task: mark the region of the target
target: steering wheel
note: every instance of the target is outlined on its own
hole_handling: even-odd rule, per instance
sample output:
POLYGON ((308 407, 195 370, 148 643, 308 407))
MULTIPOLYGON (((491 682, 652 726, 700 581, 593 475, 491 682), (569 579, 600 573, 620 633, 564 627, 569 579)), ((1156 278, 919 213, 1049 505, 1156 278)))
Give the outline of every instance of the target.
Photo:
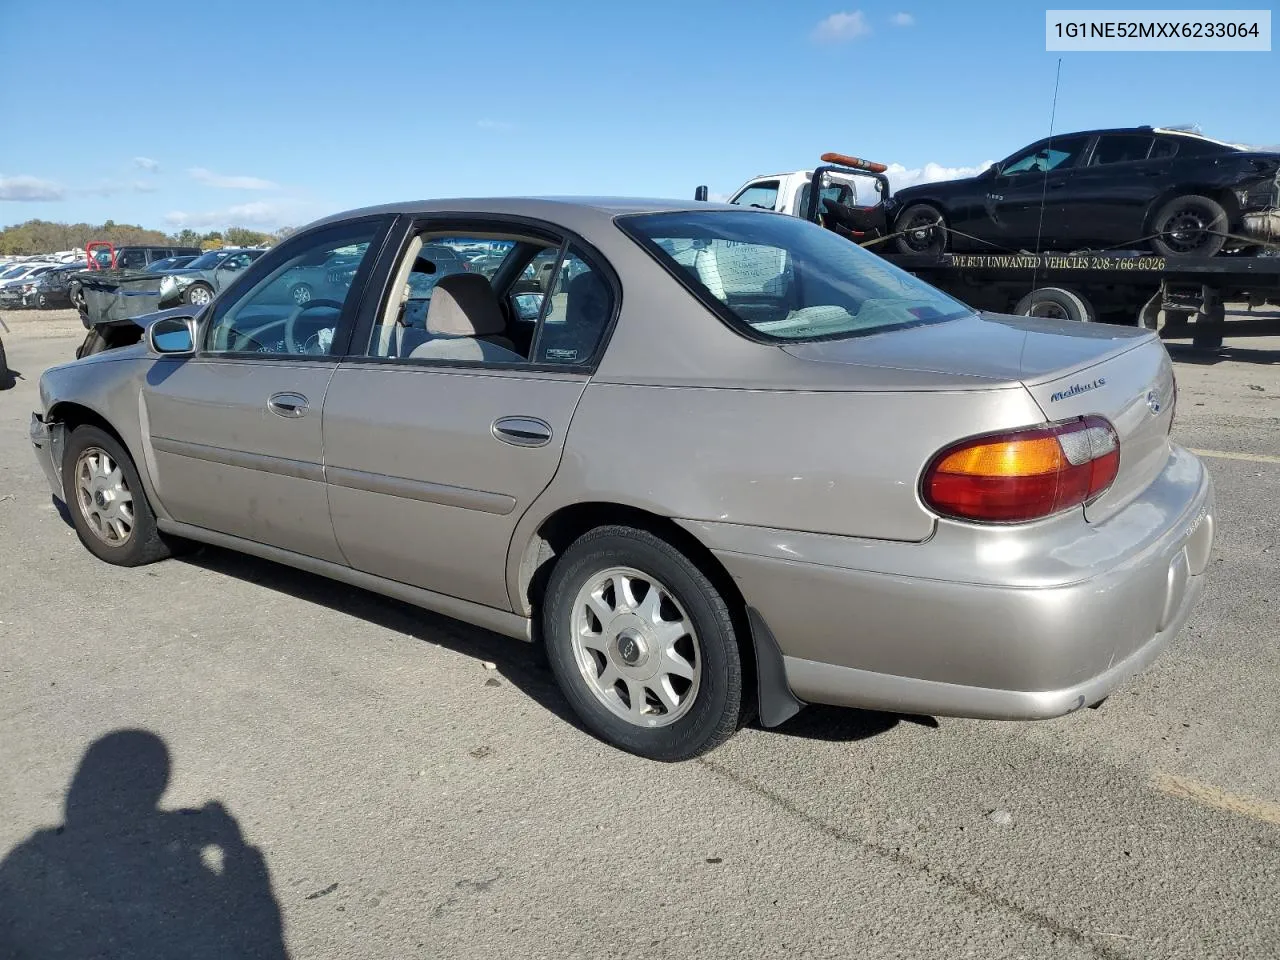
POLYGON ((285 347, 290 354, 298 354, 303 352, 299 347, 294 336, 296 322, 300 315, 307 310, 319 307, 326 307, 341 312, 345 304, 333 300, 323 299, 314 299, 292 308, 288 315, 283 320, 273 320, 257 328, 242 336, 241 342, 252 340, 261 343, 257 339, 258 335, 283 322, 285 347))

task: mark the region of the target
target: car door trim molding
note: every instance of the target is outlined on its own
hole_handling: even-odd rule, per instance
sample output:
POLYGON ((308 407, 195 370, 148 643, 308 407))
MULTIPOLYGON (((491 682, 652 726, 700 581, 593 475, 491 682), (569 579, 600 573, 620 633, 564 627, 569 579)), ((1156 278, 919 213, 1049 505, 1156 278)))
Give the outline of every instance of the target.
POLYGON ((151 445, 155 451, 231 466, 316 482, 324 482, 324 467, 320 464, 225 448, 169 438, 156 436, 151 438, 151 445))
POLYGON ((400 498, 463 508, 503 516, 508 515, 515 509, 516 499, 512 496, 463 487, 397 477, 341 467, 325 466, 325 473, 329 483, 338 486, 400 498))

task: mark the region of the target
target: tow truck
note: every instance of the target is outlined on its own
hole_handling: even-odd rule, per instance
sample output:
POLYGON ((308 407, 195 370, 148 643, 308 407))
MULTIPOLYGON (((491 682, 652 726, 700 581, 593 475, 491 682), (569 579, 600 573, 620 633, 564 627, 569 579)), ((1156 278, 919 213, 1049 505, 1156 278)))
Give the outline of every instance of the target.
MULTIPOLYGON (((1001 313, 1146 326, 1169 338, 1190 337, 1197 348, 1218 349, 1224 340, 1226 304, 1280 308, 1280 244, 1266 244, 1261 254, 1170 258, 1139 250, 1105 251, 900 254, 887 243, 893 237, 883 205, 891 194, 886 165, 839 153, 825 153, 814 170, 754 177, 729 197, 730 204, 755 206, 801 217, 835 231, 975 308, 1001 313), (851 204, 844 190, 860 177, 878 199, 872 205, 851 204), (798 177, 808 181, 804 190, 794 185, 798 177), (820 197, 815 205, 804 198, 820 197)), ((1280 335, 1280 319, 1258 317, 1249 322, 1249 334, 1280 335)), ((707 187, 697 187, 694 199, 707 200, 707 187)))

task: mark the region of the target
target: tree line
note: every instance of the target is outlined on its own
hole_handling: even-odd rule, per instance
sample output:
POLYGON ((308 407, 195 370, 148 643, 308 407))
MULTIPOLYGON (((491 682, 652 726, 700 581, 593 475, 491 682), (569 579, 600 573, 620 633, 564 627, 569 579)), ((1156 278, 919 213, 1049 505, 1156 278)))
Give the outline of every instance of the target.
POLYGON ((256 246, 273 243, 292 233, 292 228, 286 227, 271 233, 236 226, 202 233, 188 228, 172 235, 133 224, 118 224, 111 220, 95 225, 84 223, 69 224, 34 219, 0 229, 0 255, 25 255, 44 254, 84 247, 90 241, 108 241, 115 245, 174 245, 216 249, 226 246, 256 246))

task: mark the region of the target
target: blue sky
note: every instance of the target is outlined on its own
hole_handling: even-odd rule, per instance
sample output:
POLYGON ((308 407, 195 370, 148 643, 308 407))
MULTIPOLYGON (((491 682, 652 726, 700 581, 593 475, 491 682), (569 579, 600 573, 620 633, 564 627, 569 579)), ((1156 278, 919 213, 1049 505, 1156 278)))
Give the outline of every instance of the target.
MULTIPOLYGON (((699 182, 725 194, 754 174, 812 166, 819 152, 835 150, 902 165, 898 186, 918 177, 927 163, 960 169, 1000 158, 1047 132, 1057 54, 1044 52, 1044 5, 1019 2, 664 0, 561 0, 557 3, 449 0, 174 3, 155 6, 4 1, 0 40, 0 89, 5 93, 0 161, 1 225, 31 219, 137 222, 162 229, 296 225, 338 209, 409 198, 526 193, 688 196, 699 182)), ((1277 53, 1066 53, 1055 128, 1060 131, 1115 125, 1199 123, 1207 135, 1254 144, 1280 143, 1280 112, 1260 99, 1280 87, 1277 53)))

